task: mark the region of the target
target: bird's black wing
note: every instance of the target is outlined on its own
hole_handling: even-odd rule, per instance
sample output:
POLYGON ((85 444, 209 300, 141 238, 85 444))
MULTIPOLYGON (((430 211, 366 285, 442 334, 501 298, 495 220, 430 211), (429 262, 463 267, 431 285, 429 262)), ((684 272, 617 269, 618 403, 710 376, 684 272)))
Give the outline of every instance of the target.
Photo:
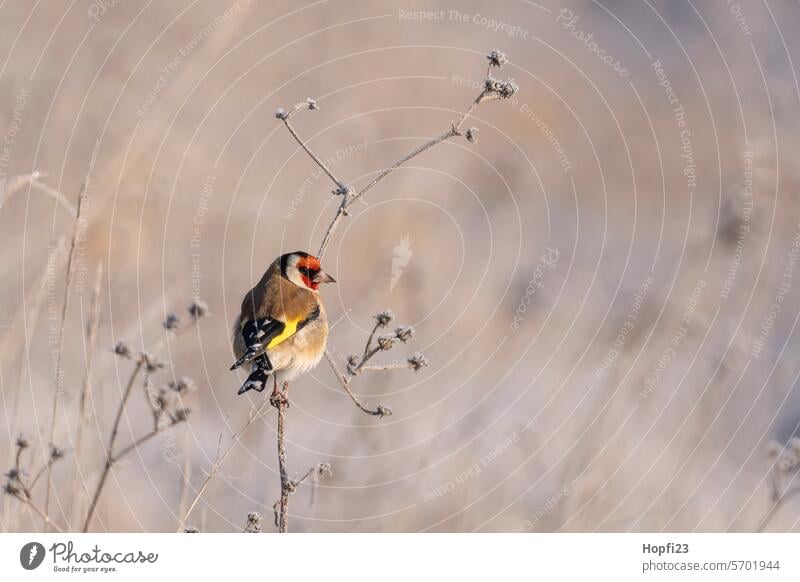
POLYGON ((248 320, 242 324, 241 332, 246 348, 245 352, 229 369, 234 370, 251 361, 260 355, 263 355, 266 362, 261 362, 259 367, 269 371, 272 367, 264 351, 271 341, 285 330, 285 323, 274 319, 263 318, 248 320))

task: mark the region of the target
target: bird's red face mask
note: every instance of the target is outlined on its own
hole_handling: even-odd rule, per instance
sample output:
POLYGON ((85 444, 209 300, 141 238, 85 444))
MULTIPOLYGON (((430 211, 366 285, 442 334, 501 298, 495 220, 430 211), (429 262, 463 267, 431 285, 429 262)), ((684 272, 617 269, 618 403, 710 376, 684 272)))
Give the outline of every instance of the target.
POLYGON ((317 290, 322 283, 334 283, 335 279, 322 270, 319 260, 316 257, 310 256, 299 258, 296 266, 303 284, 310 289, 317 290))

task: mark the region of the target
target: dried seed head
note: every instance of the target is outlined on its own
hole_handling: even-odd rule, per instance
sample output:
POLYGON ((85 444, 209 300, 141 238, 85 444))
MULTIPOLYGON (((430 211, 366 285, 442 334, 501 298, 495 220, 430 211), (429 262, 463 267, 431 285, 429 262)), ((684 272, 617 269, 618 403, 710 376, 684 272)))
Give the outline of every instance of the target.
POLYGON ((478 128, 473 127, 469 127, 471 128, 468 128, 465 134, 466 138, 468 142, 473 143, 477 142, 477 136, 478 128))
POLYGON ((392 409, 381 404, 380 403, 377 407, 378 416, 381 418, 392 415, 392 409))
POLYGON ((338 196, 349 196, 354 194, 353 188, 347 185, 342 185, 333 190, 332 189, 332 194, 338 196))
POLYGON ((179 394, 183 395, 188 392, 196 390, 196 386, 193 381, 189 378, 184 376, 176 381, 169 381, 169 388, 173 391, 179 394))
POLYGON ((417 371, 429 365, 427 358, 420 352, 416 352, 409 357, 407 361, 412 370, 417 371))
POLYGON ((777 464, 776 465, 779 471, 783 473, 788 473, 792 471, 794 467, 794 464, 792 460, 786 457, 782 457, 778 459, 777 464))
POLYGON ((160 369, 165 367, 165 363, 159 360, 155 355, 146 352, 142 352, 141 356, 147 372, 149 373, 153 373, 160 369))
POLYGON ((374 316, 375 319, 379 327, 383 328, 388 326, 394 319, 395 317, 393 313, 390 309, 385 309, 374 316))
POLYGON ((245 533, 259 533, 261 530, 261 515, 257 512, 250 512, 247 517, 247 522, 245 528, 245 533))
POLYGON ((23 435, 19 435, 16 440, 16 446, 20 449, 25 449, 31 446, 31 443, 29 439, 23 435))
POLYGON ((282 108, 278 108, 275 112, 275 117, 279 119, 284 120, 288 118, 288 113, 282 108))
POLYGON ((502 52, 494 48, 486 57, 490 61, 490 66, 499 68, 508 62, 507 56, 502 52))
POLYGON ((380 349, 386 351, 390 349, 394 344, 397 338, 393 336, 384 335, 377 338, 377 343, 380 349))
POLYGON ((114 346, 113 350, 116 355, 125 358, 131 358, 131 352, 128 346, 124 342, 120 341, 114 346))
POLYGON ((158 392, 154 399, 154 405, 156 409, 160 411, 164 411, 169 408, 173 398, 174 392, 168 390, 164 388, 160 388, 158 392))
POLYGON ((209 315, 209 309, 207 304, 203 301, 199 299, 194 299, 188 308, 188 310, 193 320, 196 321, 200 319, 209 315))
POLYGON ((20 495, 22 491, 18 481, 16 479, 12 480, 11 479, 4 485, 3 489, 6 494, 15 496, 20 495))
POLYGON ((191 408, 185 407, 176 410, 174 415, 175 419, 175 422, 183 422, 187 420, 191 412, 191 408))
POLYGON ((199 533, 199 529, 197 527, 193 526, 188 526, 184 529, 184 533, 199 533))
POLYGON ((178 329, 180 321, 178 317, 173 313, 169 313, 163 323, 164 328, 170 331, 173 331, 178 329))
POLYGON ((319 477, 323 477, 327 476, 328 477, 332 476, 332 466, 328 463, 321 463, 316 467, 316 472, 319 477))
POLYGON ((51 444, 50 451, 50 457, 51 461, 55 462, 62 459, 65 455, 65 451, 55 445, 51 444))
POLYGON ((306 102, 308 110, 316 110, 318 109, 318 105, 316 100, 310 97, 306 99, 306 102))
POLYGON ((404 343, 413 338, 415 333, 413 326, 401 326, 395 329, 395 334, 397 339, 404 343))
POLYGON ((518 87, 512 79, 502 80, 496 79, 492 77, 488 77, 485 81, 485 91, 502 99, 506 99, 511 97, 518 91, 518 87))

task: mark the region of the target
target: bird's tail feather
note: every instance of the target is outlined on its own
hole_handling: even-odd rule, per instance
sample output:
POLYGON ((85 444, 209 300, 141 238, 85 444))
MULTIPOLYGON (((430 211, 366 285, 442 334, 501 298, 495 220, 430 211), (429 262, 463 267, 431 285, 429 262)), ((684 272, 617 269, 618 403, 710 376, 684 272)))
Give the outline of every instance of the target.
POLYGON ((264 390, 268 380, 273 372, 272 366, 266 355, 263 354, 256 359, 251 373, 238 392, 238 396, 250 390, 256 390, 260 392, 264 390))

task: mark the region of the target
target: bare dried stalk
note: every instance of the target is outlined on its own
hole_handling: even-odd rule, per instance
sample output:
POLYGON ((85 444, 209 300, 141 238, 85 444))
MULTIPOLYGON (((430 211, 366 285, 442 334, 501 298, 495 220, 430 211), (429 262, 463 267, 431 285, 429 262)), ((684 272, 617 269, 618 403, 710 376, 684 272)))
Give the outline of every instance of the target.
POLYGON ((27 185, 45 194, 59 203, 68 211, 74 219, 77 215, 76 210, 62 193, 39 181, 40 178, 46 175, 38 171, 35 171, 30 174, 17 176, 11 181, 6 189, 4 198, 0 200, 0 207, 12 197, 17 192, 27 185))
POLYGON ((30 446, 30 442, 20 436, 17 440, 16 451, 12 470, 6 474, 7 482, 3 489, 9 497, 14 497, 43 519, 46 528, 51 526, 59 532, 63 531, 57 524, 53 523, 44 511, 33 501, 32 492, 39 479, 50 467, 54 463, 63 457, 63 451, 51 446, 51 453, 45 465, 37 473, 30 483, 25 482, 21 460, 23 451, 30 446))
MULTIPOLYGON (((74 272, 74 254, 81 222, 81 214, 83 207, 83 200, 86 193, 89 173, 80 190, 77 205, 77 211, 69 250, 65 275, 65 284, 58 337, 58 343, 55 367, 55 382, 51 413, 51 419, 49 433, 49 443, 54 442, 56 424, 57 422, 59 397, 63 391, 62 365, 64 337, 67 313, 70 299, 74 272)), ((44 513, 49 516, 49 505, 52 487, 52 471, 48 469, 44 513)), ((49 528, 46 523, 45 532, 49 528)))
MULTIPOLYGON (((233 449, 238 443, 245 432, 261 415, 265 409, 270 403, 270 399, 264 399, 257 409, 252 409, 250 413, 247 421, 241 429, 233 435, 229 444, 223 452, 218 452, 214 463, 211 469, 207 474, 206 478, 186 510, 180 521, 181 524, 186 524, 188 518, 204 494, 213 478, 217 475, 227 457, 233 449)), ((183 525, 176 530, 176 534, 184 530, 183 525)))
POLYGON ((779 494, 773 498, 773 502, 769 509, 762 518, 756 531, 760 533, 764 531, 769 523, 788 500, 800 493, 800 485, 791 488, 779 494))
MULTIPOLYGON (((331 465, 327 463, 320 463, 308 469, 303 477, 289 481, 286 495, 288 500, 288 495, 294 493, 298 487, 306 482, 313 477, 317 476, 332 475, 331 465)), ((283 494, 280 499, 273 504, 274 520, 275 526, 280 529, 281 519, 281 515, 280 511, 283 494)), ((313 502, 313 489, 312 491, 312 504, 313 502)))
POLYGON ((79 404, 75 445, 75 472, 72 489, 73 493, 71 517, 70 523, 74 523, 79 519, 81 491, 79 484, 81 474, 81 457, 84 431, 88 421, 87 404, 91 390, 92 383, 93 357, 95 351, 100 319, 100 291, 103 269, 102 262, 96 268, 95 282, 90 307, 90 313, 86 331, 86 370, 79 400, 79 404))
POLYGON ((31 498, 23 494, 17 493, 12 493, 11 495, 23 503, 36 513, 44 522, 47 528, 52 527, 57 533, 63 533, 63 529, 53 522, 46 513, 35 504, 31 498))
MULTIPOLYGON (((34 287, 37 291, 32 306, 27 315, 21 309, 21 317, 26 328, 32 330, 36 328, 43 303, 46 295, 48 276, 48 264, 46 263, 39 278, 38 284, 34 287)), ((27 368, 28 354, 30 347, 30 338, 26 338, 26 342, 23 346, 23 355, 19 358, 20 364, 18 371, 17 381, 14 388, 11 419, 12 417, 11 434, 15 434, 17 430, 16 424, 18 419, 19 399, 20 388, 23 384, 24 375, 27 368)), ((10 522, 10 514, 11 506, 10 501, 7 497, 4 501, 4 517, 3 522, 7 527, 10 522)), ((56 255, 53 259, 53 266, 65 249, 64 246, 65 240, 62 236, 56 243, 56 255)))
MULTIPOLYGON (((83 528, 84 532, 88 531, 101 494, 111 468, 124 456, 163 432, 187 420, 188 410, 182 408, 174 414, 162 409, 158 414, 154 414, 154 427, 150 432, 136 440, 117 454, 113 453, 122 416, 139 373, 143 370, 146 375, 145 383, 146 387, 149 380, 149 375, 163 366, 155 354, 143 353, 136 360, 136 365, 132 372, 117 411, 106 451, 106 461, 92 499, 83 528), (170 421, 166 424, 160 425, 161 413, 168 415, 170 421)), ((199 324, 200 319, 208 314, 208 307, 202 302, 196 299, 189 307, 189 312, 192 318, 192 325, 178 329, 175 333, 178 337, 199 324)), ((164 324, 167 334, 177 328, 179 321, 175 314, 170 314, 164 324)), ((130 351, 124 344, 120 343, 115 348, 115 352, 122 357, 130 358, 130 351)), ((156 345, 156 352, 166 344, 166 336, 156 345)), ((149 394, 145 393, 146 401, 151 404, 149 394)))
POLYGON ((276 392, 271 399, 271 403, 277 410, 277 443, 281 490, 280 498, 277 503, 278 507, 278 532, 283 533, 288 532, 288 499, 291 492, 286 463, 285 438, 285 412, 288 405, 288 400, 287 396, 288 388, 288 383, 284 383, 282 389, 276 392))
POLYGON ((347 188, 345 184, 334 175, 330 169, 310 148, 298 135, 289 121, 289 114, 281 118, 287 129, 290 133, 309 156, 335 184, 339 190, 346 191, 347 188))
POLYGON ((405 343, 414 337, 414 331, 412 327, 398 326, 392 334, 377 336, 377 342, 373 345, 378 329, 385 328, 393 321, 394 316, 389 309, 375 315, 375 323, 369 335, 360 358, 354 355, 349 357, 346 372, 341 372, 330 352, 326 350, 325 356, 337 379, 342 387, 359 409, 368 414, 381 417, 392 415, 391 409, 380 403, 374 410, 360 400, 350 389, 350 384, 354 378, 364 371, 386 371, 400 369, 411 369, 416 371, 428 365, 427 359, 421 353, 416 353, 402 362, 387 362, 367 365, 378 352, 390 350, 399 343, 405 343))
POLYGON ((113 452, 125 406, 130 396, 134 384, 144 364, 144 360, 141 356, 137 360, 126 387, 116 414, 106 452, 106 461, 104 467, 92 498, 82 530, 83 532, 87 532, 90 526, 101 494, 107 478, 115 460, 113 452))
POLYGON ((391 409, 380 403, 374 410, 359 400, 357 396, 350 390, 349 384, 352 378, 339 371, 334 359, 328 350, 325 350, 325 356, 337 379, 344 390, 359 409, 368 414, 381 417, 392 415, 391 409))
POLYGON ((189 488, 191 480, 191 458, 189 454, 190 445, 189 436, 189 431, 184 431, 184 437, 185 441, 184 446, 185 451, 181 477, 181 492, 179 500, 179 513, 178 530, 185 530, 185 525, 183 520, 188 502, 189 488))
MULTIPOLYGON (((484 88, 482 92, 475 98, 468 108, 464 111, 456 122, 452 123, 448 130, 424 143, 378 173, 376 177, 366 185, 355 193, 338 179, 326 171, 337 186, 337 194, 341 195, 342 199, 330 224, 322 239, 317 257, 322 259, 332 239, 333 234, 342 218, 348 215, 348 211, 351 206, 395 170, 427 150, 439 144, 452 138, 467 135, 462 129, 464 123, 478 105, 486 100, 491 93, 488 88, 484 88)), ((305 149, 309 151, 302 139, 298 137, 289 125, 285 118, 284 121, 296 139, 305 149)), ((472 141, 471 134, 468 139, 472 141)))
POLYGON ((286 409, 289 405, 288 396, 288 382, 284 382, 280 390, 277 386, 275 392, 270 399, 270 403, 277 409, 277 442, 279 469, 281 488, 280 497, 273 507, 275 515, 275 524, 278 529, 279 533, 286 533, 288 529, 288 512, 289 496, 294 493, 297 487, 306 481, 315 473, 323 474, 330 473, 330 465, 322 463, 308 470, 302 478, 293 480, 289 479, 286 459, 285 438, 285 421, 286 409))

